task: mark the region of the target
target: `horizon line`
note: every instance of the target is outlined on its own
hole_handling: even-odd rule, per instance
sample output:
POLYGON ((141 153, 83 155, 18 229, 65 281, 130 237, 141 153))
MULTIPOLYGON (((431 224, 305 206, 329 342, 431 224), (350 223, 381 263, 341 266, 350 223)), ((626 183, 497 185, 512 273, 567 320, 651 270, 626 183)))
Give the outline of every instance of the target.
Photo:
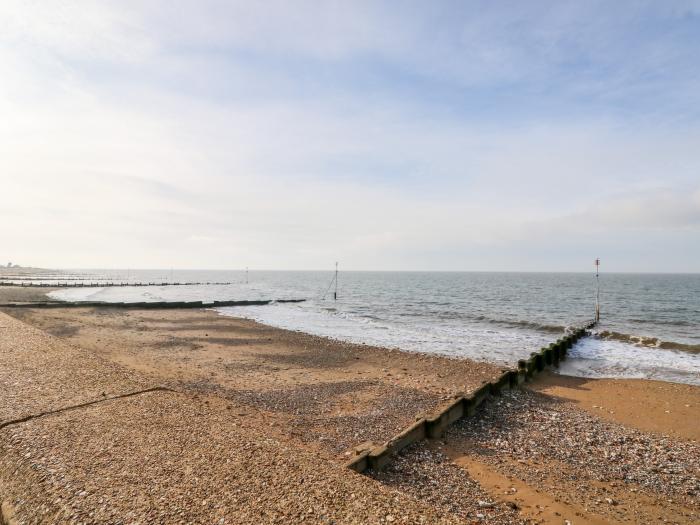
MULTIPOLYGON (((13 267, 9 268, 0 266, 0 270, 14 269, 53 270, 73 270, 88 271, 92 270, 117 271, 220 271, 235 271, 296 272, 334 272, 336 268, 281 269, 277 268, 254 268, 250 267, 230 268, 185 268, 165 267, 161 268, 153 267, 149 268, 123 267, 61 267, 49 268, 25 266, 13 267)), ((434 269, 398 269, 394 270, 378 269, 344 269, 340 267, 339 272, 378 273, 534 273, 540 274, 549 273, 557 273, 564 274, 568 273, 585 274, 589 273, 595 274, 594 267, 590 271, 578 270, 481 270, 464 269, 456 270, 434 269)), ((699 275, 700 271, 655 271, 623 270, 607 271, 601 270, 599 274, 651 274, 674 275, 699 275)))

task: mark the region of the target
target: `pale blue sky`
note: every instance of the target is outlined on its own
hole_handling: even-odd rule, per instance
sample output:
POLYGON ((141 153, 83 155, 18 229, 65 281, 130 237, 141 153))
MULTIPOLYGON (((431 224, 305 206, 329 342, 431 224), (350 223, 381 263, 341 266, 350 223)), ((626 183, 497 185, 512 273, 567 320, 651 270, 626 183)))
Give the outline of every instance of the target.
POLYGON ((700 271, 700 2, 310 2, 3 2, 0 7, 0 177, 5 196, 0 212, 1 258, 43 266, 303 269, 329 267, 337 259, 348 269, 534 270, 587 270, 598 255, 611 271, 700 271))

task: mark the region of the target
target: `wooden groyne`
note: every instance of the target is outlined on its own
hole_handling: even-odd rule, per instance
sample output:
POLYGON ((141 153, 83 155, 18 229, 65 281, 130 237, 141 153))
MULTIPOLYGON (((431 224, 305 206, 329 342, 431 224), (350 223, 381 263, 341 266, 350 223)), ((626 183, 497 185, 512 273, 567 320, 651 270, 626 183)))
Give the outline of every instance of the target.
POLYGON ((254 300, 220 301, 202 302, 204 301, 171 301, 137 302, 115 302, 93 301, 77 301, 71 302, 55 301, 12 303, 8 303, 0 304, 0 308, 61 308, 94 307, 117 308, 150 309, 173 309, 196 308, 209 308, 235 306, 245 306, 268 305, 274 303, 295 303, 304 302, 306 299, 280 299, 276 300, 254 300))
POLYGON ((587 335, 587 330, 593 328, 597 322, 591 321, 571 332, 538 352, 533 352, 528 360, 519 360, 517 369, 507 370, 497 379, 483 385, 468 395, 457 395, 436 412, 421 418, 384 444, 358 453, 346 466, 351 469, 361 473, 369 469, 380 470, 390 462, 392 457, 411 444, 425 439, 441 437, 449 425, 462 418, 474 415, 477 409, 481 405, 491 396, 496 396, 505 390, 516 388, 527 381, 532 381, 537 375, 548 367, 558 366, 559 362, 565 359, 568 351, 579 339, 587 335))
POLYGON ((19 282, 7 281, 0 280, 0 286, 31 287, 47 287, 51 288, 64 287, 117 287, 121 286, 126 287, 159 286, 190 286, 195 285, 199 286, 214 285, 230 285, 235 283, 229 282, 121 282, 105 281, 83 282, 55 282, 55 283, 23 281, 19 282))

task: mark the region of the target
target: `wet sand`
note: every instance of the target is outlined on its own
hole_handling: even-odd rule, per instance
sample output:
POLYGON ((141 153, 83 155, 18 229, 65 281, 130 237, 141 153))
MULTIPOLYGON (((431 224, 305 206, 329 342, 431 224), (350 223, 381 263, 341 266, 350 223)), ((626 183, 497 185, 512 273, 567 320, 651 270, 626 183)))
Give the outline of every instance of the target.
MULTIPOLYGON (((5 312, 23 321, 12 328, 22 340, 34 339, 38 348, 55 347, 71 359, 92 360, 75 382, 81 388, 52 397, 57 405, 103 396, 99 376, 114 386, 104 397, 158 385, 169 390, 115 399, 7 427, 0 432, 4 468, 0 466, 0 483, 8 484, 7 470, 31 473, 32 483, 0 485, 0 497, 12 502, 23 517, 22 498, 64 517, 72 508, 89 523, 102 523, 132 505, 133 520, 168 522, 272 523, 292 519, 297 522, 446 523, 558 523, 661 522, 691 523, 697 520, 700 488, 697 408, 700 404, 700 388, 635 380, 586 380, 549 374, 526 390, 511 393, 485 407, 477 416, 460 422, 442 439, 409 448, 386 472, 366 477, 343 468, 343 464, 357 451, 382 442, 457 392, 468 392, 501 373, 499 368, 486 364, 342 343, 301 333, 281 330, 209 311, 73 309, 18 309, 5 312), (310 494, 287 483, 283 478, 317 470, 342 492, 333 495, 315 487, 316 503, 305 509, 310 494), (136 456, 148 458, 139 486, 153 483, 159 488, 144 500, 129 499, 136 456), (272 483, 286 504, 282 506, 252 497, 266 483, 272 483), (232 453, 240 444, 265 451, 264 469, 253 468, 255 458, 232 453), (232 479, 246 486, 241 500, 229 495, 232 479), (78 439, 90 457, 72 452, 69 443, 78 439), (209 494, 193 508, 193 500, 181 491, 209 494), (363 513, 346 504, 353 497, 363 501, 363 513), (69 488, 61 488, 56 471, 71 479, 69 488), (40 462, 28 468, 24 453, 40 462), (90 508, 100 502, 100 512, 90 517, 90 508), (185 479, 172 476, 183 469, 190 473, 185 479), (73 492, 95 496, 87 503, 73 492), (37 471, 46 472, 38 482, 32 478, 37 471), (210 454, 205 443, 214 443, 215 454, 210 454), (251 466, 238 471, 241 460, 251 466), (101 370, 94 378, 87 369, 101 370), (163 443, 177 443, 172 451, 163 443)), ((3 382, 16 392, 14 399, 39 399, 33 374, 55 390, 62 381, 61 364, 32 363, 32 350, 27 347, 21 377, 10 366, 18 358, 9 345, 3 382)), ((27 413, 43 409, 40 403, 24 407, 27 413)))

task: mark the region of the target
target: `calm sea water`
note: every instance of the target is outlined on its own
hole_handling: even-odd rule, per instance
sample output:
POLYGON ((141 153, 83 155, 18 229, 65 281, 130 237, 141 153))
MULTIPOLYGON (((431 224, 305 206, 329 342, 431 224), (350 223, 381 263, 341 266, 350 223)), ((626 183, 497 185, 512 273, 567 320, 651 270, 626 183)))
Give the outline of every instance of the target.
MULTIPOLYGON (((511 364, 557 338, 568 327, 593 318, 596 284, 594 275, 571 273, 392 272, 340 272, 338 301, 332 299, 332 289, 324 295, 334 274, 330 272, 249 272, 247 284, 244 271, 98 271, 90 269, 90 273, 133 280, 232 281, 231 285, 160 287, 78 288, 51 292, 53 297, 68 300, 140 301, 150 300, 307 299, 305 303, 219 309, 221 314, 251 318, 267 324, 355 342, 511 364)), ((603 274, 600 279, 602 321, 596 330, 598 336, 579 341, 560 373, 596 377, 636 377, 700 384, 700 274, 677 275, 653 274, 603 274)))

